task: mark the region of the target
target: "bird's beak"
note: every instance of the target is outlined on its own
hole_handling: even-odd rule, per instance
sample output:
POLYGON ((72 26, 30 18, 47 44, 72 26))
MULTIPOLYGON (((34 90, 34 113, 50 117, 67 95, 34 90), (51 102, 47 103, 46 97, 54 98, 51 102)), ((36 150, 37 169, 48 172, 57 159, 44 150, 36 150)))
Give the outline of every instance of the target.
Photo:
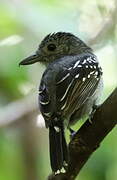
POLYGON ((19 63, 19 67, 21 65, 29 65, 40 61, 40 56, 37 54, 33 54, 35 55, 32 55, 26 58, 19 63))

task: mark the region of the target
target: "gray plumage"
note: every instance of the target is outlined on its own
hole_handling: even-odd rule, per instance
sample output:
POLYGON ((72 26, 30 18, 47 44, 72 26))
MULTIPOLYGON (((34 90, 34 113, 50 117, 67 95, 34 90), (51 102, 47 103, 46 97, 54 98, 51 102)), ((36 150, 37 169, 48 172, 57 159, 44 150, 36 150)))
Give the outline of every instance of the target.
POLYGON ((24 60, 19 65, 24 65, 31 64, 36 62, 40 62, 46 65, 46 69, 42 77, 39 89, 39 100, 40 110, 45 120, 46 127, 49 127, 50 149, 50 158, 52 170, 57 174, 66 170, 67 168, 68 160, 68 156, 67 145, 65 140, 64 131, 64 126, 68 127, 76 122, 81 119, 91 114, 94 106, 98 105, 99 98, 102 91, 103 84, 102 75, 102 70, 96 57, 93 53, 92 49, 89 47, 82 41, 71 33, 59 32, 58 33, 50 34, 44 38, 35 54, 24 60))

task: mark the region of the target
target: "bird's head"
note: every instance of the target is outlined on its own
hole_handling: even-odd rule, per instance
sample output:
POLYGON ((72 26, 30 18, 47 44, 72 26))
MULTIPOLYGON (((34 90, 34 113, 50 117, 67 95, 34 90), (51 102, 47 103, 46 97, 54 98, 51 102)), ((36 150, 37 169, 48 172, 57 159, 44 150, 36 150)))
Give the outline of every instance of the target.
POLYGON ((58 32, 56 33, 50 34, 45 37, 40 44, 38 49, 37 50, 34 55, 28 57, 19 63, 19 65, 27 65, 32 64, 38 62, 42 62, 42 63, 47 65, 48 64, 59 58, 70 55, 75 55, 80 54, 84 52, 90 52, 93 50, 87 46, 84 42, 77 37, 70 33, 62 32, 58 32))

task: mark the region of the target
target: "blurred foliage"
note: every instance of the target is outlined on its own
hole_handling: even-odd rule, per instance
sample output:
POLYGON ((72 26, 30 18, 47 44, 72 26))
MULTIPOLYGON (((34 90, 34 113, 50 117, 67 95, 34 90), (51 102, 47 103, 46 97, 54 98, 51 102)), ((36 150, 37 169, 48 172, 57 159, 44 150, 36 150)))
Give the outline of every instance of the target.
MULTIPOLYGON (((89 40, 95 37, 95 36, 111 14, 111 12, 114 7, 114 1, 98 0, 56 0, 1 0, 0 3, 0 107, 2 108, 11 102, 13 102, 33 92, 37 93, 39 83, 44 67, 36 64, 32 66, 19 68, 18 63, 25 57, 34 52, 41 40, 45 35, 51 32, 62 31, 68 31, 74 33, 87 42, 89 40)), ((117 180, 117 138, 116 128, 103 142, 100 149, 96 151, 82 170, 79 177, 79 180, 117 180)), ((0 180, 21 180, 25 179, 25 170, 24 163, 20 141, 16 131, 16 129, 1 129, 0 134, 0 180)), ((104 46, 95 51, 99 59, 104 71, 104 93, 102 101, 108 96, 117 84, 117 74, 116 70, 117 64, 117 31, 115 28, 114 32, 111 31, 109 35, 109 39, 102 39, 106 42, 104 46)), ((39 157, 37 157, 38 162, 37 166, 40 178, 40 179, 45 180, 50 171, 48 149, 48 143, 43 143, 48 141, 48 136, 45 129, 41 130, 39 128, 39 135, 40 139, 39 146, 39 157)), ((75 129, 80 126, 82 122, 79 122, 75 129)), ((96 44, 94 50, 99 44, 96 44)))

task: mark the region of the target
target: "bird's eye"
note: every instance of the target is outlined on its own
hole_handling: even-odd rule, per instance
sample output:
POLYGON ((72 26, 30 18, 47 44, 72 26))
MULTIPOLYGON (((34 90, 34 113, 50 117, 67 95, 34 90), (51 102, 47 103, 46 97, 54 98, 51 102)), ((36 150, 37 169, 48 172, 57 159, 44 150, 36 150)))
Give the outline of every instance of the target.
POLYGON ((54 44, 49 44, 47 47, 49 51, 54 51, 56 49, 56 45, 54 44))

